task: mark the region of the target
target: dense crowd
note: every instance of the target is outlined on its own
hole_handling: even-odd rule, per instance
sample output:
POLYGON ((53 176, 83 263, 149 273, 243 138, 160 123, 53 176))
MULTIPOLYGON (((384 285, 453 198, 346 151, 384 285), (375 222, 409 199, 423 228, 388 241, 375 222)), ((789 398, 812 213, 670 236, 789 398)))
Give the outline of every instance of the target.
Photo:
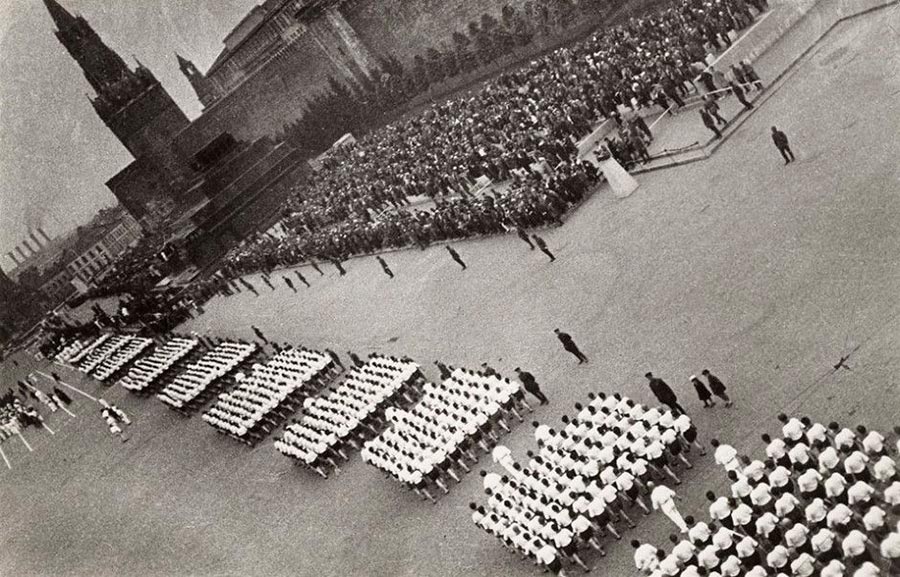
POLYGON ((581 546, 589 546, 606 555, 598 539, 608 533, 621 538, 616 523, 625 522, 633 528, 634 524, 627 511, 635 505, 649 515, 649 509, 640 493, 651 488, 655 477, 680 482, 670 464, 676 460, 691 468, 683 453, 697 443, 697 431, 688 416, 645 406, 623 396, 590 393, 587 406, 576 404, 577 413, 574 418, 565 417, 559 430, 534 422, 538 452, 528 451, 529 462, 524 466, 513 459, 508 449, 494 452, 494 458, 504 469, 504 474, 488 473, 482 476, 488 506, 471 505, 473 521, 481 528, 501 540, 507 548, 558 574, 564 574, 563 561, 568 560, 588 570, 579 553, 581 546))
POLYGON ((207 352, 200 358, 191 363, 157 394, 158 399, 172 408, 180 410, 187 410, 200 405, 206 400, 213 387, 221 382, 220 379, 233 372, 244 362, 251 358, 259 347, 256 343, 248 343, 223 341, 207 352))
POLYGON ((417 364, 410 359, 372 355, 366 363, 357 364, 336 388, 321 396, 307 398, 304 402, 302 419, 293 421, 275 443, 276 449, 326 478, 329 469, 339 472, 338 461, 348 458, 344 450, 349 447, 358 449, 368 435, 376 435, 384 422, 386 409, 399 403, 410 403, 424 379, 417 364))
MULTIPOLYGON (((498 231, 518 225, 537 226, 554 222, 564 205, 578 198, 598 177, 593 166, 578 162, 575 142, 590 133, 595 123, 611 117, 622 126, 634 126, 622 118, 620 111, 682 103, 704 66, 705 55, 731 43, 729 31, 743 29, 766 7, 764 0, 714 0, 679 0, 657 14, 632 19, 621 25, 600 31, 588 39, 534 60, 520 70, 508 72, 482 86, 476 93, 435 105, 421 114, 374 131, 353 144, 334 150, 307 184, 296 191, 286 210, 287 240, 258 237, 237 248, 226 260, 232 272, 240 273, 313 258, 339 258, 390 247, 498 231), (474 200, 467 197, 477 179, 484 176, 494 182, 506 181, 520 171, 526 176, 513 179, 509 187, 487 199, 474 200), (436 208, 411 214, 403 209, 415 195, 436 198, 461 196, 460 200, 440 203, 436 208), (532 168, 541 161, 550 168, 542 172, 532 168)), ((635 118, 638 129, 623 130, 609 145, 618 158, 627 162, 644 157, 648 130, 635 118)), ((711 79, 704 87, 724 88, 711 79)))
POLYGON ((657 577, 708 575, 758 577, 777 575, 836 577, 870 577, 900 574, 900 483, 893 449, 882 434, 860 426, 853 430, 831 422, 828 426, 808 419, 778 415, 782 425, 781 436, 761 435, 766 444, 765 461, 740 456, 734 448, 713 440, 716 462, 725 469, 732 486, 726 496, 708 492, 710 522, 697 522, 689 515, 682 536, 670 535, 671 547, 669 554, 649 544, 634 542, 636 567, 645 575, 657 577))
POLYGON ((445 482, 448 476, 458 482, 457 469, 468 473, 470 469, 466 461, 477 462, 477 457, 473 451, 479 446, 486 451, 490 450, 487 442, 496 442, 498 429, 509 432, 508 420, 513 417, 523 420, 519 410, 529 409, 524 399, 524 391, 519 383, 494 375, 455 368, 450 376, 439 385, 427 383, 417 404, 408 410, 390 407, 384 412, 390 428, 365 444, 361 453, 362 459, 403 483, 409 488, 434 502, 430 489, 431 483, 440 488, 445 494, 449 492, 445 482))
POLYGON ((285 347, 265 362, 253 364, 249 375, 240 372, 234 376, 237 386, 234 390, 220 394, 216 403, 201 418, 212 426, 241 441, 252 445, 268 434, 277 423, 280 412, 294 413, 302 399, 315 393, 327 383, 336 367, 334 359, 328 354, 303 348, 285 347))
POLYGON ((156 347, 150 355, 139 359, 131 366, 126 374, 119 380, 118 384, 129 390, 139 393, 151 389, 157 383, 162 376, 175 366, 177 362, 189 354, 200 345, 199 340, 190 338, 174 337, 161 346, 156 347))

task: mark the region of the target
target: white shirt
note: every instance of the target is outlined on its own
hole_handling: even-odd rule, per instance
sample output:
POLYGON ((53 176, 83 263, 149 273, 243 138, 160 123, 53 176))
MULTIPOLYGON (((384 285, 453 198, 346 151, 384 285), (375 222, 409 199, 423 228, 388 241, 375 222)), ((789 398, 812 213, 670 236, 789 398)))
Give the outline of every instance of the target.
POLYGON ((654 510, 660 510, 662 506, 674 503, 675 492, 666 486, 660 485, 653 488, 651 495, 651 503, 654 510))
POLYGON ((715 463, 725 467, 726 470, 740 470, 740 463, 736 460, 737 452, 732 446, 725 444, 720 444, 716 449, 714 455, 715 463))
POLYGON ((880 545, 880 551, 882 556, 888 559, 895 559, 900 558, 900 532, 892 532, 886 536, 880 545))
POLYGON ((636 568, 644 573, 648 573, 657 569, 659 565, 659 561, 657 557, 657 548, 645 542, 635 549, 634 558, 636 568))

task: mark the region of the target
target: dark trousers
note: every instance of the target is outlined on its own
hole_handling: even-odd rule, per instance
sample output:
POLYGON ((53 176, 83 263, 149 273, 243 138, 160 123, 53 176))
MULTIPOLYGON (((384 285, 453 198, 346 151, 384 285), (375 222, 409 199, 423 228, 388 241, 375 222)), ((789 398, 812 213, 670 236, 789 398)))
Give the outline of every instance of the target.
POLYGON ((721 131, 717 128, 715 124, 711 123, 710 124, 705 126, 709 129, 714 132, 716 140, 722 137, 722 135, 721 131))
POLYGON ((665 405, 669 407, 673 412, 677 411, 680 414, 685 414, 687 413, 683 407, 675 400, 670 400, 668 401, 662 401, 665 405))
POLYGON ((795 160, 794 155, 789 146, 785 146, 783 147, 779 147, 778 149, 784 159, 786 164, 795 160))
POLYGON ((565 347, 563 348, 572 354, 579 360, 579 364, 588 362, 587 358, 580 350, 577 346, 574 345, 565 347))
POLYGON ((537 384, 532 385, 524 385, 525 390, 531 394, 539 400, 540 404, 544 405, 549 403, 548 399, 542 392, 537 384))
POLYGON ((548 248, 544 247, 540 247, 540 250, 549 257, 551 261, 555 261, 555 257, 553 254, 548 248))

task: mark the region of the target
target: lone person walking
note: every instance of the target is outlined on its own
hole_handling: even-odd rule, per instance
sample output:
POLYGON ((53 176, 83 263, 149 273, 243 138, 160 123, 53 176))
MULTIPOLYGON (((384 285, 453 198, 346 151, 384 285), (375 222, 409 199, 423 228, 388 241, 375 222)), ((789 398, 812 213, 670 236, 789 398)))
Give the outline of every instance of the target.
POLYGON ((723 125, 727 124, 727 120, 722 117, 719 112, 720 108, 719 103, 713 98, 705 95, 704 100, 705 102, 703 107, 714 120, 719 124, 723 125))
POLYGON ((310 284, 304 276, 299 270, 295 270, 295 274, 301 282, 305 284, 308 289, 311 285, 310 284))
POLYGON ((467 266, 466 265, 457 251, 447 244, 446 249, 449 253, 452 259, 456 262, 461 266, 462 270, 466 270, 467 266))
POLYGON ((342 276, 346 275, 346 271, 343 267, 341 262, 340 259, 332 257, 331 259, 330 259, 332 263, 336 268, 338 271, 340 276, 342 276))
POLYGON ((732 91, 736 97, 739 102, 743 105, 745 109, 749 110, 754 108, 753 104, 747 101, 745 96, 745 92, 743 88, 737 82, 733 82, 729 85, 732 91))
POLYGON ((714 407, 716 403, 712 400, 712 396, 709 390, 703 382, 698 379, 695 375, 691 375, 690 380, 698 394, 698 398, 703 402, 704 407, 714 407))
POLYGON ((537 398, 542 406, 549 403, 549 401, 542 391, 535 378, 532 374, 517 367, 514 369, 525 390, 537 398))
POLYGON ((725 401, 725 406, 729 407, 733 405, 733 403, 726 391, 726 387, 722 381, 714 375, 707 369, 703 369, 702 373, 706 378, 709 384, 709 388, 713 394, 725 401))
POLYGON ((534 250, 535 246, 530 239, 528 233, 520 226, 516 226, 516 232, 519 238, 523 240, 530 248, 530 250, 534 250))
POLYGON ((647 483, 647 487, 650 491, 650 496, 651 504, 654 510, 659 510, 669 518, 679 529, 681 533, 687 533, 689 529, 683 517, 676 507, 675 500, 682 500, 673 490, 663 485, 656 486, 654 482, 651 481, 647 483))
POLYGON ((283 275, 283 279, 286 285, 295 293, 297 292, 297 291, 293 283, 289 277, 283 275))
POLYGON ((256 336, 265 343, 267 344, 269 343, 268 339, 267 339, 259 328, 255 326, 251 326, 251 328, 256 336))
POLYGON ((648 379, 650 388, 660 403, 664 404, 674 411, 676 411, 681 414, 686 414, 684 408, 678 403, 677 396, 668 384, 660 378, 654 377, 651 371, 644 375, 648 379))
POLYGON ((714 133, 714 139, 720 139, 723 135, 716 125, 712 117, 709 113, 705 108, 701 108, 699 112, 703 123, 706 127, 714 133))
POLYGON ((391 278, 394 278, 394 274, 384 259, 380 256, 376 256, 376 259, 379 263, 385 274, 391 278))
POLYGON ((785 161, 785 165, 795 160, 794 155, 789 145, 788 139, 785 133, 779 130, 773 125, 771 128, 772 139, 777 149, 778 149, 785 161))
POLYGON ((576 357, 580 364, 588 362, 588 358, 582 353, 570 335, 557 328, 554 332, 566 351, 570 353, 576 357))
POLYGON ((555 257, 552 252, 548 249, 546 242, 542 238, 537 235, 532 235, 533 240, 538 249, 549 257, 551 262, 555 261, 555 257))
POLYGON ((338 354, 334 351, 326 347, 325 352, 334 362, 336 366, 342 370, 345 368, 338 354))

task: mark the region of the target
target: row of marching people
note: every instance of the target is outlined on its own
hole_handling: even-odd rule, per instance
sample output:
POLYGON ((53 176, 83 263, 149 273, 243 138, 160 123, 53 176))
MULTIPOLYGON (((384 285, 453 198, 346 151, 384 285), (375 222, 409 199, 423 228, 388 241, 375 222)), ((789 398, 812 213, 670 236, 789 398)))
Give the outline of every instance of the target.
POLYGON ((179 361, 188 355, 199 346, 199 340, 180 337, 174 337, 161 346, 157 346, 149 356, 137 360, 125 375, 117 383, 130 391, 139 393, 146 391, 151 388, 157 383, 159 378, 172 368, 179 361))
POLYGON ((897 474, 896 454, 900 453, 900 439, 894 451, 883 434, 860 426, 853 430, 833 422, 826 426, 807 418, 781 416, 782 436, 761 435, 766 445, 764 461, 739 455, 733 447, 713 440, 716 462, 724 468, 731 484, 728 493, 722 496, 708 490, 710 522, 696 522, 690 515, 684 520, 689 527, 682 537, 669 536, 673 546, 669 554, 648 544, 636 544, 635 563, 646 576, 678 575, 689 576, 708 575, 759 577, 774 575, 837 577, 869 577, 900 574, 900 481, 897 474))
POLYGON ((433 484, 447 494, 446 476, 460 482, 457 470, 469 472, 470 468, 466 461, 477 462, 478 458, 475 452, 479 447, 487 453, 497 440, 499 431, 509 432, 509 420, 514 417, 523 422, 522 412, 532 409, 525 401, 521 384, 497 375, 457 368, 440 384, 426 383, 420 401, 409 410, 390 409, 385 413, 391 428, 365 444, 361 454, 364 460, 401 482, 421 496, 435 502, 430 489, 433 484))
POLYGON ((108 333, 103 333, 79 349, 72 355, 68 357, 68 360, 62 360, 60 361, 66 364, 77 365, 82 362, 85 358, 92 354, 94 350, 102 346, 110 339, 112 335, 108 333))
POLYGON ((102 363, 128 343, 131 337, 127 335, 112 335, 100 346, 95 348, 79 362, 77 366, 81 372, 90 374, 102 363))
POLYGON ((238 387, 230 392, 220 394, 216 403, 201 418, 212 426, 245 443, 254 444, 270 433, 284 413, 293 413, 302 399, 318 391, 329 381, 336 367, 331 355, 303 348, 284 348, 263 364, 252 364, 249 376, 238 372, 235 377, 238 387))
POLYGON ((101 381, 105 381, 121 370, 145 351, 153 343, 153 339, 142 337, 128 337, 127 342, 119 349, 110 355, 93 370, 92 375, 97 379, 101 381))
POLYGON ((577 403, 575 417, 564 416, 562 426, 557 429, 534 422, 538 452, 528 451, 528 465, 518 463, 506 447, 496 447, 493 458, 504 470, 503 474, 482 472, 487 505, 470 504, 473 520, 477 526, 501 540, 506 547, 556 574, 564 575, 563 560, 573 563, 587 571, 591 570, 581 557, 581 548, 590 547, 605 555, 600 539, 608 535, 621 540, 621 523, 634 527, 630 509, 635 506, 647 516, 651 513, 644 496, 653 488, 653 480, 671 480, 677 484, 681 482, 674 469, 676 463, 693 468, 686 455, 693 447, 706 454, 697 441, 697 430, 687 415, 643 405, 619 394, 608 395, 589 393, 587 406, 577 403))
POLYGON ((345 450, 348 446, 358 450, 366 439, 377 434, 384 425, 385 410, 393 405, 412 404, 425 380, 418 365, 410 359, 371 354, 365 363, 352 369, 334 390, 319 396, 307 398, 303 403, 303 417, 287 426, 281 438, 275 441, 276 449, 326 478, 329 470, 340 471, 338 461, 348 459, 345 450))
POLYGON ((83 349, 89 345, 91 341, 87 339, 75 339, 63 346, 55 356, 54 360, 63 364, 69 364, 74 357, 80 353, 83 349))
POLYGON ((213 385, 221 379, 235 370, 257 352, 258 346, 254 343, 231 342, 225 341, 205 353, 202 357, 192 363, 156 395, 158 399, 172 408, 180 410, 189 410, 191 407, 202 403, 213 385))

